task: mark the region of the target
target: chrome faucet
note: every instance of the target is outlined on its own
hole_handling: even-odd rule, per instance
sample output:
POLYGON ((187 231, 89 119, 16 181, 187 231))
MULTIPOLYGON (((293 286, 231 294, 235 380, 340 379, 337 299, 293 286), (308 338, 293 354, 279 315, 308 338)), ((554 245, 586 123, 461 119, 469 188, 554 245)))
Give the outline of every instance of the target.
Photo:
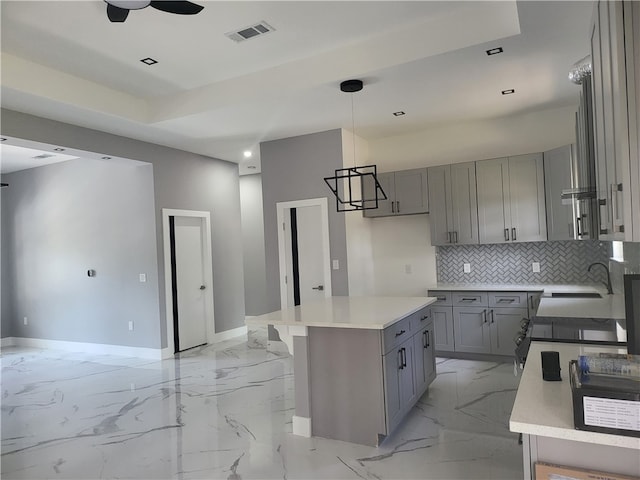
POLYGON ((609 295, 612 295, 613 293, 609 269, 607 265, 601 262, 595 262, 588 266, 588 272, 590 272, 592 268, 596 265, 600 265, 606 270, 607 276, 607 283, 603 282, 607 287, 607 291, 609 295))

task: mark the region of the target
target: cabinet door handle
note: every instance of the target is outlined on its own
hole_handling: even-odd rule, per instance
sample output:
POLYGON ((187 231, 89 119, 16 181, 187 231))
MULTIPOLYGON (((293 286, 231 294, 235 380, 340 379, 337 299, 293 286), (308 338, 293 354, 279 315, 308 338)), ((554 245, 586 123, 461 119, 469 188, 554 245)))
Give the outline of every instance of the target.
POLYGON ((516 300, 512 298, 501 298, 497 300, 497 303, 512 303, 516 300))
POLYGON ((495 323, 494 312, 493 308, 490 312, 491 316, 491 322, 490 322, 491 324, 495 323))
POLYGON ((583 235, 581 227, 581 219, 580 217, 576 217, 576 228, 577 236, 580 237, 583 235))
POLYGON ((603 220, 607 219, 606 218, 607 206, 607 199, 605 198, 601 198, 599 199, 598 200, 598 206, 600 210, 599 221, 600 224, 599 231, 600 234, 607 234, 608 232, 607 224, 606 221, 603 225, 603 220), (606 207, 604 209, 604 215, 602 207, 606 207))
POLYGON ((516 228, 514 227, 511 229, 512 233, 512 241, 516 241, 516 228))
POLYGON ((486 324, 487 322, 487 312, 485 308, 482 313, 483 319, 483 324, 486 324))
POLYGON ((429 318, 429 315, 426 315, 422 316, 420 320, 421 322, 429 318))
POLYGON ((395 337, 398 337, 404 334, 405 332, 405 330, 401 330, 398 332, 396 332, 395 337))
POLYGON ((427 349, 429 348, 430 344, 430 337, 429 330, 425 330, 424 334, 425 338, 425 343, 424 348, 427 349))
POLYGON ((448 231, 447 234, 447 243, 451 243, 451 232, 448 231))
POLYGON ((404 368, 403 365, 402 354, 402 350, 403 350, 402 348, 398 350, 398 369, 401 370, 404 368))
POLYGON ((391 207, 392 213, 395 213, 395 202, 393 201, 391 201, 391 207))
POLYGON ((529 299, 530 307, 532 311, 534 308, 533 300, 533 296, 530 296, 529 299))
POLYGON ((474 302, 478 300, 478 298, 471 298, 465 297, 460 300, 462 302, 474 302))
POLYGON ((438 296, 436 297, 438 301, 446 301, 447 297, 445 296, 438 296))
POLYGON ((406 348, 403 347, 402 349, 403 353, 403 368, 407 367, 406 358, 406 348))
POLYGON ((504 235, 505 241, 509 241, 509 230, 510 229, 506 228, 504 230, 504 235))
POLYGON ((400 202, 398 201, 396 201, 396 213, 400 213, 400 202))
POLYGON ((454 233, 454 243, 457 244, 458 242, 458 232, 456 231, 452 232, 454 233))

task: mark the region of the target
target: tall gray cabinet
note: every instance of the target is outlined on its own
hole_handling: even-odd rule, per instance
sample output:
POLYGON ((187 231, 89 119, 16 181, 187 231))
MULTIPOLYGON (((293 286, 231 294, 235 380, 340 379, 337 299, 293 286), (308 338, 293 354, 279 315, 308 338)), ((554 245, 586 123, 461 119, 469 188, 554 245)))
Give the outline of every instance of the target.
POLYGON ((478 244, 478 225, 476 191, 476 162, 469 162, 428 168, 428 184, 430 215, 431 239, 432 245, 468 244, 478 244))
POLYGON ((541 241, 547 240, 545 201, 544 190, 544 171, 542 153, 479 161, 476 163, 479 239, 481 244, 541 241))

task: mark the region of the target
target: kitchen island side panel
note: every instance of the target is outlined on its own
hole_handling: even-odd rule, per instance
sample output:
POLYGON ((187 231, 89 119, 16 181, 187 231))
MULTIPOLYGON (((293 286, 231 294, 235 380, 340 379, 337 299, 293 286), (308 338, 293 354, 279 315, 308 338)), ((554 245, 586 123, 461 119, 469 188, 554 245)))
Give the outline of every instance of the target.
POLYGON ((309 327, 309 352, 312 435, 374 446, 378 445, 378 434, 385 435, 385 420, 381 339, 381 330, 309 327))

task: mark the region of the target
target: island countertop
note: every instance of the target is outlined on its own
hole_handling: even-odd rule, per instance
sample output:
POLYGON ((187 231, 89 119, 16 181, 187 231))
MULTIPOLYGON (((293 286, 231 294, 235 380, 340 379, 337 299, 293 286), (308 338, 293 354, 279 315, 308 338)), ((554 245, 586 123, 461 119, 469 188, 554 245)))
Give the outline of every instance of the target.
POLYGON ((626 353, 626 349, 605 346, 583 345, 563 343, 550 343, 533 341, 531 345, 512 411, 509 425, 511 431, 532 435, 604 445, 640 450, 640 438, 579 430, 574 429, 573 406, 568 371, 569 361, 575 359, 580 355, 594 354, 599 352, 626 353), (562 381, 558 382, 547 382, 542 379, 541 366, 541 351, 559 351, 562 381))
POLYGON ((276 325, 345 328, 382 330, 387 327, 435 302, 438 299, 431 297, 358 297, 334 296, 315 302, 311 302, 247 319, 246 325, 276 325))

